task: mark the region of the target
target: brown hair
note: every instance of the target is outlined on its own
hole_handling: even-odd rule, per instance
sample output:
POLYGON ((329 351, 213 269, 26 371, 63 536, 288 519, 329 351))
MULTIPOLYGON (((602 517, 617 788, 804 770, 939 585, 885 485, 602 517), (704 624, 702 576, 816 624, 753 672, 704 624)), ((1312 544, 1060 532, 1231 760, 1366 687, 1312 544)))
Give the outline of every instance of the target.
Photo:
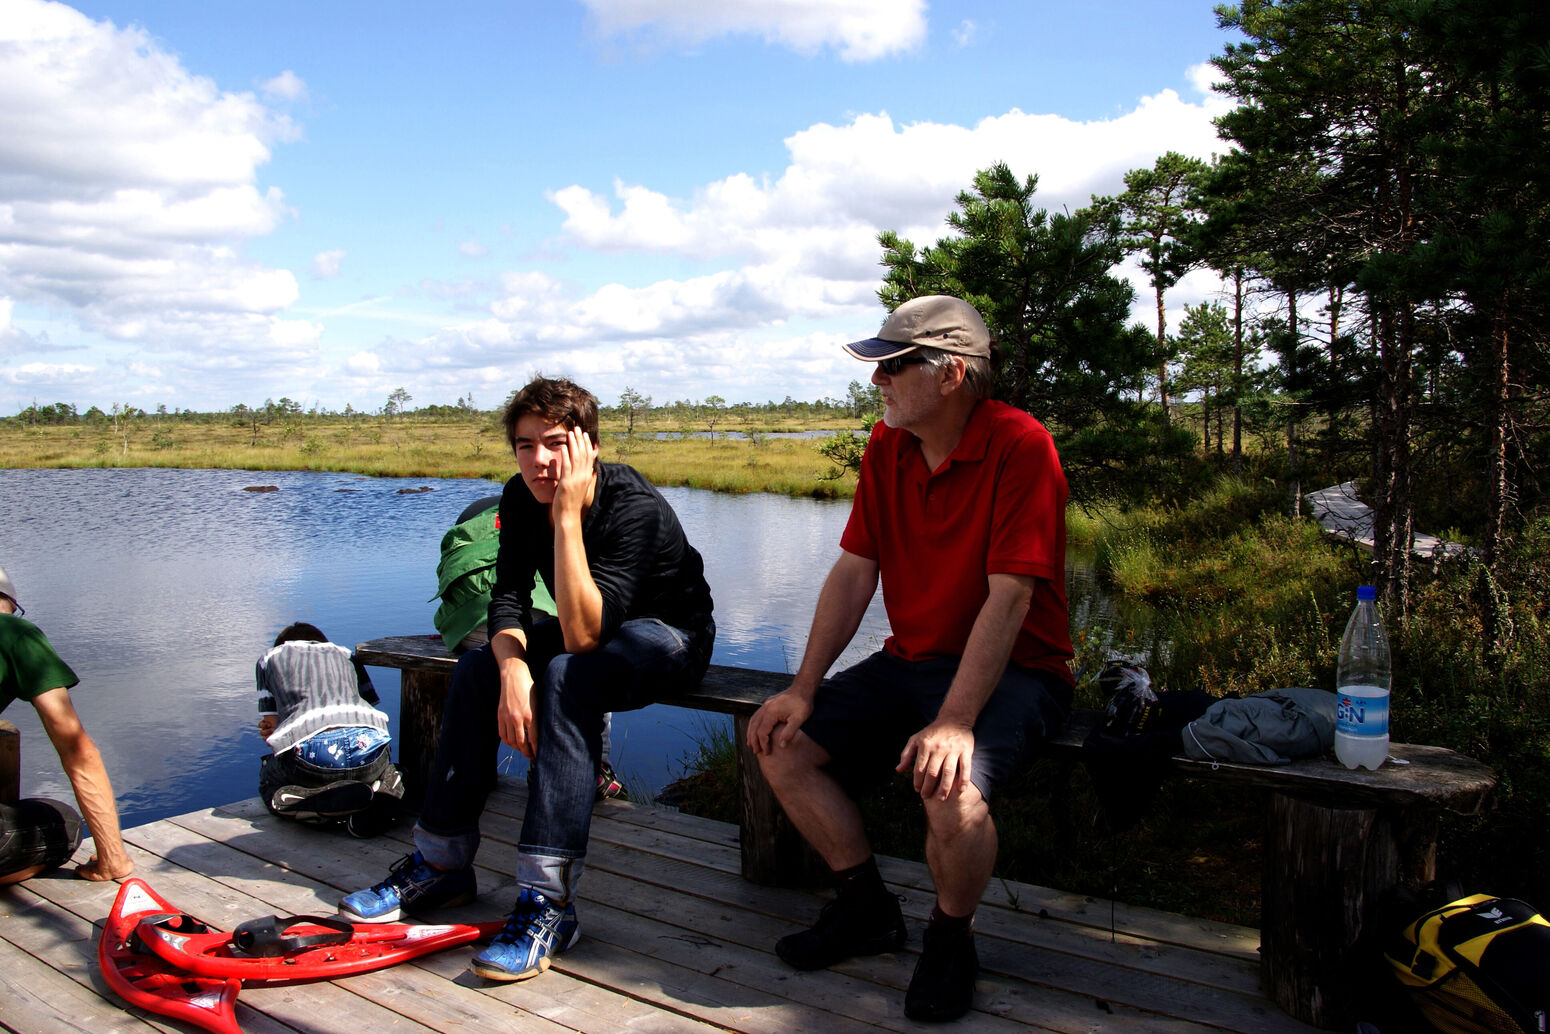
POLYGON ((591 393, 568 379, 537 376, 511 396, 502 415, 501 422, 509 445, 515 449, 516 425, 523 416, 537 415, 553 423, 564 425, 568 430, 579 427, 585 431, 595 446, 599 444, 599 407, 596 399, 591 393))

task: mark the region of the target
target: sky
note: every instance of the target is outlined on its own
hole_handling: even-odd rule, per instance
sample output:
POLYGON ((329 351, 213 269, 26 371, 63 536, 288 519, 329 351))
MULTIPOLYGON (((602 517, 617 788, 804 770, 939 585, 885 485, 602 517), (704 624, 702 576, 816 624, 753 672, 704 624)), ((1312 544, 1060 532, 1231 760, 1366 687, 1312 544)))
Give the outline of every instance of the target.
MULTIPOLYGON (((415 407, 464 401, 491 410, 535 374, 571 376, 611 406, 628 387, 660 404, 719 396, 728 403, 839 398, 871 372, 838 346, 873 334, 882 320, 878 233, 890 228, 923 247, 947 234, 945 220, 976 171, 999 161, 1039 180, 1038 203, 1058 212, 1123 189, 1122 175, 1170 150, 1204 158, 1226 150, 1211 121, 1230 104, 1211 90, 1211 60, 1232 41, 1217 27, 1211 0, 936 0, 456 0, 434 5, 393 0, 79 0, 0 0, 0 416, 51 403, 210 412, 288 397, 307 408, 377 412, 399 387, 415 407)), ((1170 322, 1220 289, 1208 274, 1192 274, 1169 294, 1170 322)), ((1151 325, 1149 290, 1134 269, 1137 320, 1151 325)))

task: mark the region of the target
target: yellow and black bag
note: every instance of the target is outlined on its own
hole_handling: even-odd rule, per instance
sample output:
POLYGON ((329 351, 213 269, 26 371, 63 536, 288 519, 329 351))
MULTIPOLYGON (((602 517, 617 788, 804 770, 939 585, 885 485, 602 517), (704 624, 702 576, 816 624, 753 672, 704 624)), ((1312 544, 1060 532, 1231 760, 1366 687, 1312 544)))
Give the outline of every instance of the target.
POLYGON ((1550 1029, 1550 923, 1524 901, 1479 894, 1460 897, 1427 911, 1392 935, 1384 957, 1422 1016, 1444 1034, 1539 1034, 1550 1029))

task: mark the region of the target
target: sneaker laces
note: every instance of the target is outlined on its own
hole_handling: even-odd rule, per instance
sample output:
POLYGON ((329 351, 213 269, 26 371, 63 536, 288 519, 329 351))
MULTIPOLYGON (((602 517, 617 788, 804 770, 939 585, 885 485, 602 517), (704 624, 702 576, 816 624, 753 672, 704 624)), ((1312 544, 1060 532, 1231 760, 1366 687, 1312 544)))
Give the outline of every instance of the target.
POLYGON ((417 866, 414 853, 409 853, 393 864, 388 874, 383 880, 372 886, 371 891, 379 894, 388 889, 398 893, 409 886, 424 882, 422 879, 416 879, 417 871, 422 868, 432 873, 436 872, 428 863, 421 861, 417 866))
POLYGON ((521 893, 499 936, 503 939, 515 939, 528 931, 534 921, 541 920, 547 911, 558 916, 563 910, 557 908, 542 895, 535 891, 521 893))

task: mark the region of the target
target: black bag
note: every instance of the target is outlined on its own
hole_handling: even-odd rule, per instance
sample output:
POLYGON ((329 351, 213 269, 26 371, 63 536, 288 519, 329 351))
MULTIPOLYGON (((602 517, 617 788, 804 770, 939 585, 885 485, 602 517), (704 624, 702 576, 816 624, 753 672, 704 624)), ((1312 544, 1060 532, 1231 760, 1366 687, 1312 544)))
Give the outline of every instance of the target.
POLYGON ((1149 674, 1141 666, 1111 659, 1095 679, 1099 687, 1110 694, 1102 722, 1094 727, 1083 741, 1082 758, 1100 803, 1103 819, 1111 832, 1123 832, 1145 816, 1152 804, 1171 757, 1180 752, 1180 729, 1199 716, 1215 699, 1202 691, 1153 691, 1149 674))
POLYGON ((1443 894, 1435 884, 1423 892, 1422 913, 1392 934, 1383 954, 1391 970, 1406 991, 1408 999, 1428 1022, 1445 1034, 1536 1034, 1550 1030, 1550 923, 1524 901, 1481 894, 1458 896, 1456 887, 1443 894))

